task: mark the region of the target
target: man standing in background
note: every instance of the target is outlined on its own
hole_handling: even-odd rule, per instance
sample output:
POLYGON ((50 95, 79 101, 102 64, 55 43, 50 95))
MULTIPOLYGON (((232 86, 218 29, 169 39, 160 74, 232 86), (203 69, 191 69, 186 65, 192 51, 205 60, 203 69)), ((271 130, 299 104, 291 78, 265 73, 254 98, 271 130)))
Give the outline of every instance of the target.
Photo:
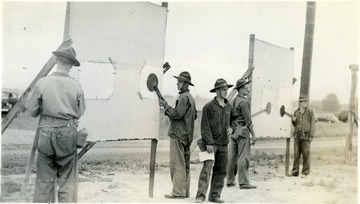
POLYGON ((77 152, 77 131, 78 119, 84 114, 85 106, 84 94, 81 85, 75 80, 68 75, 73 66, 81 66, 76 57, 75 51, 72 47, 68 46, 60 49, 52 53, 57 57, 57 67, 55 72, 48 76, 44 77, 39 80, 30 94, 25 106, 32 116, 36 117, 40 115, 39 134, 37 146, 38 154, 37 159, 35 187, 33 201, 37 203, 55 203, 54 190, 56 193, 55 184, 55 180, 59 185, 59 189, 57 194, 59 203, 64 203, 68 202, 73 203, 78 201, 78 170, 77 163, 78 159, 77 152))
POLYGON ((310 174, 310 144, 314 137, 315 131, 315 118, 314 114, 312 110, 308 108, 309 103, 306 95, 300 95, 299 100, 299 108, 295 111, 292 119, 292 123, 294 127, 294 133, 293 131, 294 141, 294 160, 292 172, 292 176, 299 176, 299 163, 301 155, 303 156, 303 160, 302 177, 305 177, 310 174))
POLYGON ((197 116, 195 100, 189 91, 189 85, 194 86, 191 82, 191 77, 188 71, 184 71, 179 74, 179 76, 174 76, 177 80, 177 86, 180 95, 176 102, 175 108, 173 108, 164 100, 160 98, 159 103, 160 106, 164 107, 166 116, 168 116, 171 122, 168 133, 170 137, 170 169, 171 179, 173 186, 171 194, 166 194, 164 198, 173 199, 181 199, 189 197, 190 181, 190 147, 193 140, 194 130, 194 122, 197 116))

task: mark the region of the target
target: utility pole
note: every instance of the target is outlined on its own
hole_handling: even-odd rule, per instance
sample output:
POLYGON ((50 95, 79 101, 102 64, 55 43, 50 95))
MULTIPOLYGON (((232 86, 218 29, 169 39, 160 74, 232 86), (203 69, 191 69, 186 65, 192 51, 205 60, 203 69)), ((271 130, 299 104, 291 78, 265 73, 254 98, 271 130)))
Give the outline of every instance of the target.
POLYGON ((349 104, 348 121, 349 125, 349 129, 350 129, 348 137, 346 139, 346 145, 345 160, 347 161, 351 161, 352 157, 352 138, 354 126, 354 120, 356 116, 352 113, 355 113, 355 98, 357 83, 357 77, 358 65, 354 64, 352 65, 350 65, 350 67, 352 74, 351 79, 352 77, 351 86, 350 99, 349 104))
POLYGON ((314 34, 315 20, 316 6, 316 2, 307 2, 306 21, 305 31, 304 44, 303 52, 302 67, 301 77, 300 90, 300 95, 302 94, 307 96, 309 98, 310 83, 311 73, 311 66, 312 58, 313 42, 314 34))

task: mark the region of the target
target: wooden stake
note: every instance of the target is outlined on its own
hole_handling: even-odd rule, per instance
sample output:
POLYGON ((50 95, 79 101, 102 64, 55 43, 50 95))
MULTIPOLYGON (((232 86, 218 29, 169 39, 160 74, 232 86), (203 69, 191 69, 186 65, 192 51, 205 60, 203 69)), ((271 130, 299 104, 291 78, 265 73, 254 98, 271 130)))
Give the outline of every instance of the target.
POLYGON ((288 138, 286 138, 286 152, 285 156, 286 154, 285 161, 285 176, 289 176, 289 163, 290 147, 290 137, 288 138))
MULTIPOLYGON (((254 67, 253 63, 254 61, 254 51, 255 39, 255 35, 253 34, 250 35, 249 52, 249 59, 248 66, 250 67, 254 67)), ((250 103, 251 105, 252 91, 252 83, 250 83, 249 86, 249 93, 247 97, 247 99, 250 103)), ((248 77, 248 80, 252 80, 252 71, 248 77)))
POLYGON ((36 152, 39 135, 39 127, 41 119, 41 116, 38 123, 38 128, 37 128, 34 141, 32 147, 29 159, 27 165, 25 175, 25 179, 24 177, 23 183, 20 194, 20 197, 25 199, 26 195, 27 187, 29 182, 30 176, 32 169, 34 161, 35 155, 36 152))
POLYGON ((345 160, 347 161, 351 161, 352 159, 352 138, 354 126, 354 115, 350 113, 355 112, 355 98, 357 82, 357 77, 358 65, 350 65, 350 67, 352 74, 352 82, 350 95, 349 110, 348 118, 349 128, 349 134, 347 138, 346 139, 346 147, 345 160))
POLYGON ((150 164, 150 174, 149 187, 148 196, 152 198, 153 196, 154 182, 155 170, 156 156, 156 152, 158 140, 156 139, 152 139, 151 144, 150 164))

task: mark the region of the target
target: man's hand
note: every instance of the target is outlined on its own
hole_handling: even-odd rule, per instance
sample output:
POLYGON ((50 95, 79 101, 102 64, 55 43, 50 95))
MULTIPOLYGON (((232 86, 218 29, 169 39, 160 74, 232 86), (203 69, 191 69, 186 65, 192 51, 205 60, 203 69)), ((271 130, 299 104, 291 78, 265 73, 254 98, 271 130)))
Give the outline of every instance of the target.
POLYGON ((250 144, 254 146, 256 142, 257 138, 253 135, 251 139, 251 140, 250 144))
POLYGON ((209 153, 213 153, 213 152, 214 148, 213 150, 213 145, 206 145, 206 151, 209 153))
POLYGON ((230 126, 227 130, 227 136, 231 136, 233 132, 233 130, 230 126))
POLYGON ((169 105, 168 104, 164 99, 159 98, 159 105, 163 107, 164 108, 165 108, 169 105))

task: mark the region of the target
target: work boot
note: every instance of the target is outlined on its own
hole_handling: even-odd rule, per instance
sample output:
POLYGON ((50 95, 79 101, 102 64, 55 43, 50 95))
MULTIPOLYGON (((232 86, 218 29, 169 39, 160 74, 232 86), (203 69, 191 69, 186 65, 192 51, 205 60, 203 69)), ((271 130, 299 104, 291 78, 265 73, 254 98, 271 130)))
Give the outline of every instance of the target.
POLYGON ((165 196, 164 194, 165 198, 170 199, 185 199, 185 196, 176 196, 172 194, 165 194, 165 196))
POLYGON ((257 188, 257 186, 248 184, 241 184, 240 187, 240 189, 253 189, 257 188))
POLYGON ((204 202, 204 198, 200 197, 199 197, 195 199, 195 203, 203 203, 204 202))
POLYGON ((211 198, 207 199, 211 202, 218 203, 224 203, 224 201, 217 197, 213 198, 211 198))

